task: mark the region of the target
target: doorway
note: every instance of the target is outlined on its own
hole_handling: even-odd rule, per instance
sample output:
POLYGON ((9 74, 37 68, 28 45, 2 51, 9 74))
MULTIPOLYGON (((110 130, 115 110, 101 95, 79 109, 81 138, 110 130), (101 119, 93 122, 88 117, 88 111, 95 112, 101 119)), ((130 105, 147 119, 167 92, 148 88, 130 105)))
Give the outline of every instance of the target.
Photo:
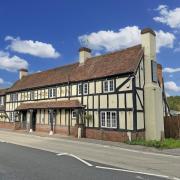
POLYGON ((27 127, 27 111, 23 111, 22 114, 22 118, 21 127, 22 129, 26 129, 27 127))
POLYGON ((35 131, 36 129, 36 119, 37 111, 33 111, 32 116, 32 130, 35 131))

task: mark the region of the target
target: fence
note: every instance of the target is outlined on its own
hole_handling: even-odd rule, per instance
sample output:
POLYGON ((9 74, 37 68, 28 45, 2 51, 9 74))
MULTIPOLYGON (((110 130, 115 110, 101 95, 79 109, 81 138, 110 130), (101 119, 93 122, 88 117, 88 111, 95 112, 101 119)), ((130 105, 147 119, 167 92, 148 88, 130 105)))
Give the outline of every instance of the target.
POLYGON ((180 138, 180 115, 176 116, 168 116, 164 117, 164 126, 165 134, 165 138, 180 138))

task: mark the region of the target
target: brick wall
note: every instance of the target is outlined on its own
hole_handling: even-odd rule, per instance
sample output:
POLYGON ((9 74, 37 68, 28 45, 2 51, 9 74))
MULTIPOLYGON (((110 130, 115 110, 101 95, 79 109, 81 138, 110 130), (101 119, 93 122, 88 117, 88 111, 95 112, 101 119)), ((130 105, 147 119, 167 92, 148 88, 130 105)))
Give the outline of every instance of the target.
MULTIPOLYGON (((129 140, 127 133, 127 132, 114 131, 106 130, 101 130, 89 128, 86 128, 86 132, 85 134, 86 138, 96 139, 103 140, 118 142, 124 142, 129 140)), ((131 135, 132 140, 139 139, 144 139, 145 135, 145 133, 143 132, 132 132, 131 135)))
POLYGON ((15 122, 0 122, 0 128, 11 129, 13 130, 15 126, 14 123, 15 122))

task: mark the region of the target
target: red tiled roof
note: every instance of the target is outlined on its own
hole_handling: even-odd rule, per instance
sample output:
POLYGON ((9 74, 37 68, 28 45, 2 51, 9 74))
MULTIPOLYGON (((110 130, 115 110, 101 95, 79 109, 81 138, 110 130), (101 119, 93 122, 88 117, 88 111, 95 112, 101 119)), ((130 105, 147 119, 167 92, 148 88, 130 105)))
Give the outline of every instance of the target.
POLYGON ((68 65, 49 70, 38 73, 33 74, 31 75, 25 76, 20 80, 17 81, 7 92, 11 92, 15 91, 35 88, 64 83, 69 82, 67 81, 73 82, 101 78, 119 74, 131 73, 135 72, 137 68, 141 58, 143 54, 143 50, 141 46, 142 45, 138 45, 123 50, 99 56, 94 57, 87 59, 83 65, 81 65, 78 63, 68 65))
POLYGON ((61 101, 49 101, 43 102, 27 103, 23 103, 19 105, 16 109, 17 110, 21 110, 36 109, 51 109, 51 108, 55 109, 59 109, 63 108, 64 109, 69 108, 67 109, 72 108, 78 108, 83 107, 78 100, 65 100, 61 101))
POLYGON ((7 90, 8 89, 0 89, 0 96, 6 95, 5 94, 7 90))

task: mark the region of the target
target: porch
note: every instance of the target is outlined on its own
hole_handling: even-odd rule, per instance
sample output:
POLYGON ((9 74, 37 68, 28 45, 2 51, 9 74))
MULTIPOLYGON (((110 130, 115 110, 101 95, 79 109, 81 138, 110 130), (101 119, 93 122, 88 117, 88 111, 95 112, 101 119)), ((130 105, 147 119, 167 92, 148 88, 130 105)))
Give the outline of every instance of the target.
POLYGON ((27 130, 29 132, 37 131, 42 132, 46 132, 50 135, 57 133, 77 136, 77 130, 79 126, 79 124, 83 124, 83 120, 84 106, 81 105, 78 100, 67 100, 65 101, 49 101, 45 102, 29 103, 23 103, 19 106, 17 107, 16 111, 17 116, 16 121, 20 121, 20 128, 23 129, 27 130))

